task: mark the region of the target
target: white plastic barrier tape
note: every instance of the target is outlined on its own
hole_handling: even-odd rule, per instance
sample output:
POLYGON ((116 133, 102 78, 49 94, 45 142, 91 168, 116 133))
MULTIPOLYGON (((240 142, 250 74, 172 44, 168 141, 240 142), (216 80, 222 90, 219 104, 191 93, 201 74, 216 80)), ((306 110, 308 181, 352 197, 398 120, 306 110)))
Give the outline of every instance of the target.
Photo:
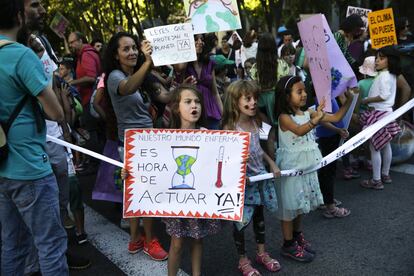
MULTIPOLYGON (((362 144, 373 136, 376 132, 389 123, 401 116, 409 110, 414 107, 414 99, 411 99, 410 101, 392 113, 381 119, 372 125, 371 125, 353 137, 336 150, 324 157, 318 165, 302 170, 287 170, 281 171, 281 176, 297 176, 309 173, 317 170, 322 167, 327 165, 347 154, 362 144)), ((81 147, 69 143, 54 137, 47 135, 50 140, 61 145, 86 154, 119 167, 123 168, 125 164, 81 147)), ((254 182, 273 178, 273 172, 265 174, 249 177, 250 182, 254 182)))
POLYGON ((114 160, 103 155, 97 153, 78 146, 72 144, 57 138, 47 135, 48 139, 53 142, 58 144, 72 149, 78 151, 96 158, 114 165, 123 168, 124 166, 125 165, 121 162, 114 160))
MULTIPOLYGON (((412 99, 401 107, 392 113, 381 119, 375 123, 369 126, 346 142, 340 147, 328 155, 323 158, 321 162, 317 165, 303 170, 287 170, 281 171, 281 176, 297 176, 309 173, 315 171, 324 166, 325 166, 338 159, 350 152, 362 144, 369 139, 378 131, 386 125, 395 120, 401 116, 409 110, 414 107, 414 99, 412 99)), ((274 178, 273 173, 265 174, 249 177, 249 181, 254 182, 274 178)))

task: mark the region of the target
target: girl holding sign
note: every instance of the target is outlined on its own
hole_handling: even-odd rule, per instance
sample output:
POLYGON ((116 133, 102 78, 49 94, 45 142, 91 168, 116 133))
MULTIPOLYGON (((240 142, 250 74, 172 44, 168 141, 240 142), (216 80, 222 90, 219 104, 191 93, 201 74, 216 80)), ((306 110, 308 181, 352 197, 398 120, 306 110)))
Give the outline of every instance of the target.
MULTIPOLYGON (((221 221, 219 220, 184 218, 169 218, 163 220, 166 225, 166 231, 171 237, 171 243, 169 252, 168 267, 168 276, 175 276, 178 271, 180 263, 184 238, 192 238, 191 248, 192 268, 192 275, 201 275, 202 243, 202 239, 207 236, 217 233, 221 228, 221 221)), ((170 127, 176 129, 200 129, 204 121, 203 110, 203 104, 202 96, 198 90, 192 86, 187 85, 183 85, 175 89, 171 103, 171 116, 170 127)))
MULTIPOLYGON (((372 85, 366 98, 362 99, 361 104, 368 105, 368 110, 361 114, 361 122, 364 128, 376 122, 393 111, 396 94, 397 84, 397 77, 400 73, 398 52, 391 46, 387 46, 378 50, 375 62, 375 69, 379 72, 372 85)), ((384 189, 383 183, 391 183, 392 181, 389 172, 391 164, 392 152, 390 142, 394 136, 398 134, 401 130, 397 123, 393 121, 373 135, 369 144, 371 155, 371 159, 373 171, 373 178, 360 183, 362 187, 378 190, 384 189)))
POLYGON ((277 217, 282 221, 282 228, 284 243, 281 249, 281 255, 303 262, 311 262, 314 258, 315 252, 304 238, 302 231, 302 216, 323 204, 323 197, 320 190, 318 178, 316 171, 303 175, 303 170, 310 169, 319 164, 322 158, 312 130, 321 122, 337 122, 343 118, 351 104, 353 97, 348 90, 346 103, 334 114, 325 114, 323 110, 325 103, 323 99, 315 112, 311 109, 301 111, 306 106, 307 94, 301 78, 296 76, 286 76, 281 78, 277 85, 276 89, 278 96, 275 103, 276 117, 278 121, 278 127, 279 147, 276 153, 276 162, 282 170, 295 169, 300 170, 291 176, 283 176, 280 181, 276 182, 278 201, 277 217))
MULTIPOLYGON (((259 121, 257 110, 257 105, 260 89, 253 82, 244 80, 240 80, 231 83, 227 89, 223 119, 223 125, 224 129, 229 130, 246 131, 251 133, 249 153, 249 159, 247 165, 247 176, 251 176, 266 173, 265 163, 268 164, 275 177, 280 176, 280 171, 273 160, 264 152, 260 145, 259 128, 261 124, 259 121)), ((264 206, 270 211, 276 211, 277 207, 275 186, 272 180, 265 180, 260 182, 246 183, 245 190, 243 216, 242 222, 235 222, 233 235, 239 256, 239 262, 238 269, 246 276, 256 276, 261 274, 256 269, 251 266, 251 261, 246 257, 245 246, 244 232, 248 225, 253 221, 253 227, 256 239, 257 247, 256 262, 263 265, 268 270, 272 272, 279 271, 281 267, 278 261, 272 258, 265 250, 265 243, 264 206)))

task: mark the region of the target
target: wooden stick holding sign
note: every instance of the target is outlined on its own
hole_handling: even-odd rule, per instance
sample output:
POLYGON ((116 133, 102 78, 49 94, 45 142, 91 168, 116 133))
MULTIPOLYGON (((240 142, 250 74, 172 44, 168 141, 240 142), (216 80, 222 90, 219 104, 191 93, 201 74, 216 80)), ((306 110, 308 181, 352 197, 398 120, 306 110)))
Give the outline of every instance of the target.
POLYGON ((124 217, 172 217, 217 219, 241 221, 243 215, 244 197, 246 174, 246 159, 248 155, 250 139, 250 134, 246 132, 207 130, 139 129, 130 129, 125 132, 125 165, 130 174, 125 183, 124 196, 124 217))

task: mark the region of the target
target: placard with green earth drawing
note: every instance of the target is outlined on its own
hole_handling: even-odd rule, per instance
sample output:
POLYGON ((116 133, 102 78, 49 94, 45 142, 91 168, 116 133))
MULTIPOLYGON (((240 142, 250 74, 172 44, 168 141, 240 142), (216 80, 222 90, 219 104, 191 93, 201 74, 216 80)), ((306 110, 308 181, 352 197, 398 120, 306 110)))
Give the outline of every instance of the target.
POLYGON ((236 0, 184 0, 184 5, 187 17, 190 18, 194 28, 194 34, 207 33, 240 29, 241 28, 241 24, 237 2, 236 0))

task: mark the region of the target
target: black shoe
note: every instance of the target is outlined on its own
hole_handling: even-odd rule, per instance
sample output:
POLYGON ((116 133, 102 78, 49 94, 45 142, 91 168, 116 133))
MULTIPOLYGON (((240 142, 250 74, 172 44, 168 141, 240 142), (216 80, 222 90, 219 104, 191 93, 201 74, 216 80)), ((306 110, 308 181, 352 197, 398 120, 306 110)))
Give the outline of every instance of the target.
POLYGON ((87 242, 88 241, 87 238, 87 234, 85 233, 83 233, 79 235, 76 234, 76 238, 75 236, 77 242, 79 245, 87 242))
POLYGON ((82 270, 87 268, 91 265, 91 261, 88 259, 70 254, 68 253, 66 253, 68 268, 74 270, 82 270))
POLYGON ((297 242, 295 241, 293 245, 289 247, 286 247, 282 246, 281 251, 281 255, 287 257, 288 257, 300 262, 310 262, 314 259, 314 255, 313 255, 300 246, 299 246, 297 242))

